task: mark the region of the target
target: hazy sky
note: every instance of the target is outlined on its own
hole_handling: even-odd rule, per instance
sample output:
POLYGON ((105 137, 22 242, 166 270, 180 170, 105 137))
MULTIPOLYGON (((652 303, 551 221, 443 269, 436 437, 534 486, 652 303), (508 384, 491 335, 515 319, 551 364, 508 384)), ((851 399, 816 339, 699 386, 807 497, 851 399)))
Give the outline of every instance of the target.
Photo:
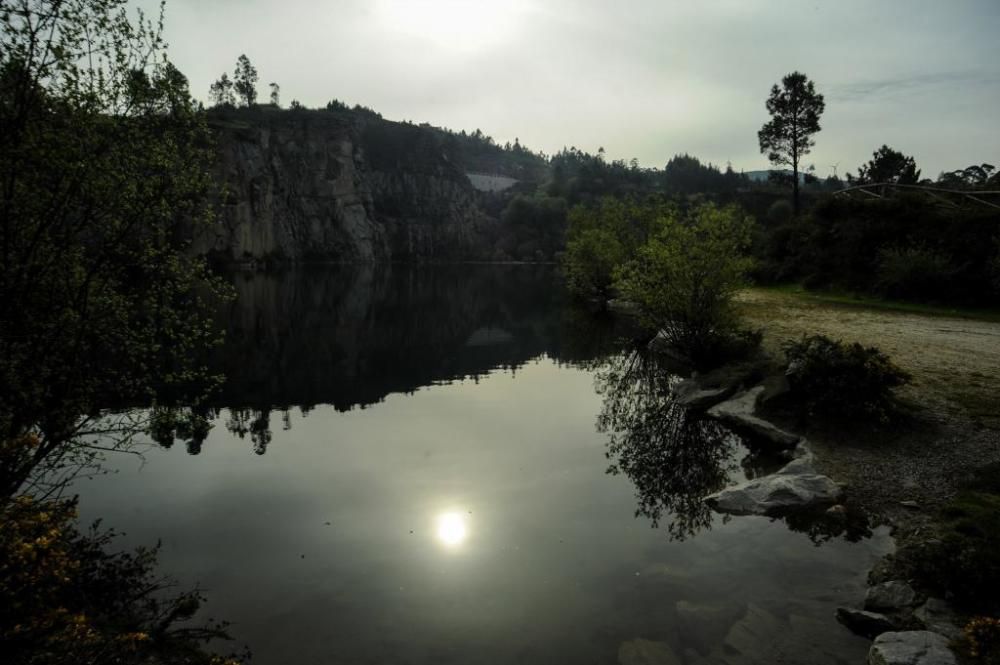
MULTIPOLYGON (((260 97, 266 99, 268 81, 280 83, 283 105, 295 99, 312 108, 334 98, 375 108, 386 117, 468 130, 479 128, 502 143, 518 136, 523 144, 551 153, 566 145, 592 151, 603 145, 611 159, 637 157, 644 166, 662 166, 673 153, 686 152, 745 171, 768 167, 759 151, 756 132, 767 118, 764 103, 771 85, 793 69, 806 73, 826 97, 827 107, 810 161, 823 176, 839 163, 839 173, 856 170, 882 142, 915 156, 926 175, 985 161, 1000 165, 1000 0, 697 0, 167 0, 166 33, 173 61, 189 76, 195 97, 206 99, 209 84, 223 72, 232 73, 237 55, 245 52, 260 72, 260 97)), ((135 0, 150 7, 154 0, 135 0)))

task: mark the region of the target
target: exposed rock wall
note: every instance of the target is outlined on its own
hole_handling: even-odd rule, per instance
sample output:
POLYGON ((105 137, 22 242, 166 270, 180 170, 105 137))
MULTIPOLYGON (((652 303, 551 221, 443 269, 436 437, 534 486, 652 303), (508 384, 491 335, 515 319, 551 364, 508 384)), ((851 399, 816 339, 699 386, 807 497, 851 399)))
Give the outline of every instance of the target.
POLYGON ((366 263, 400 260, 420 261, 481 259, 490 255, 497 222, 479 210, 476 193, 464 174, 435 149, 434 136, 418 127, 372 119, 367 126, 350 116, 320 111, 251 111, 211 117, 217 138, 216 177, 224 187, 213 227, 195 237, 194 251, 225 262, 289 262, 326 261, 366 263), (398 141, 399 132, 419 134, 420 141, 398 141), (369 163, 368 152, 376 153, 376 164, 369 163))

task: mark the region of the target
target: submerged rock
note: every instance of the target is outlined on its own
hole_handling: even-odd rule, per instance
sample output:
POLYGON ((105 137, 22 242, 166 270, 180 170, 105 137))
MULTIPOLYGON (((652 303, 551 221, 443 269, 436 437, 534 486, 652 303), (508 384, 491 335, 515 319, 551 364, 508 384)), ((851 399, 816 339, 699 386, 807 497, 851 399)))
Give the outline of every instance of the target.
POLYGON ((867 665, 955 665, 956 661, 955 657, 948 647, 948 639, 936 633, 928 631, 906 631, 902 632, 886 632, 876 638, 869 652, 867 665))
POLYGON ((883 610, 900 611, 911 607, 915 604, 916 592, 905 582, 894 580, 875 585, 868 589, 864 603, 865 610, 883 610))
POLYGON ((846 627, 853 632, 868 638, 873 638, 883 633, 893 631, 898 628, 890 618, 880 613, 841 607, 836 610, 837 619, 846 627))
POLYGON ((694 603, 682 600, 675 604, 678 628, 686 643, 692 644, 701 654, 707 654, 720 643, 721 639, 726 635, 732 625, 746 613, 746 606, 738 603, 694 603))
POLYGON ((679 405, 695 411, 702 411, 715 405, 732 395, 734 389, 729 387, 711 388, 702 388, 696 379, 688 379, 677 384, 672 390, 675 402, 679 405))
POLYGON ((758 400, 765 390, 765 386, 757 386, 713 407, 707 411, 708 415, 736 429, 749 434, 759 441, 784 449, 792 448, 801 441, 799 436, 785 431, 773 424, 759 417, 754 414, 758 400))
POLYGON ((666 643, 638 638, 620 644, 618 654, 618 665, 682 665, 682 661, 666 643))
POLYGON ((766 515, 786 512, 791 510, 816 507, 838 503, 843 493, 842 487, 827 476, 814 473, 785 473, 781 469, 777 473, 740 484, 723 490, 704 499, 714 509, 720 512, 736 515, 766 515))

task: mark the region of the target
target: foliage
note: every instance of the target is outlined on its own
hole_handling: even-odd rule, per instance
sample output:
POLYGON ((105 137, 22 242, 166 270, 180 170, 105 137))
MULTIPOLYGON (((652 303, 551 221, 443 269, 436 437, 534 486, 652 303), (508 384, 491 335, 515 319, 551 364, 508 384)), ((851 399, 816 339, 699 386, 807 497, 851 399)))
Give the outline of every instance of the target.
POLYGON ((925 245, 906 247, 889 247, 880 252, 877 287, 878 291, 887 297, 914 300, 939 300, 942 295, 940 287, 950 280, 955 270, 948 256, 925 245))
POLYGON ((963 629, 963 639, 966 654, 975 662, 987 665, 1000 665, 1000 619, 990 617, 978 616, 971 619, 963 629))
POLYGON ((787 165, 792 167, 794 209, 797 214, 800 210, 799 191, 799 166, 801 158, 809 153, 814 144, 813 135, 820 131, 819 119, 825 108, 825 101, 821 94, 816 93, 813 82, 800 72, 793 72, 783 77, 781 87, 774 85, 765 106, 772 118, 758 131, 760 151, 766 154, 774 165, 787 165))
POLYGON ((247 107, 253 107, 256 102, 257 93, 256 88, 256 84, 258 80, 258 74, 256 69, 252 66, 246 54, 239 55, 233 77, 234 90, 247 107))
POLYGON ((858 184, 883 183, 918 184, 920 177, 920 171, 916 166, 914 158, 893 149, 886 145, 884 145, 873 153, 873 157, 867 164, 860 167, 858 173, 857 180, 858 184))
POLYGON ((831 196, 817 204, 810 213, 788 223, 760 229, 755 252, 760 259, 761 279, 768 281, 800 281, 810 288, 827 288, 880 296, 890 295, 923 301, 970 305, 986 305, 1000 301, 1000 289, 985 288, 996 276, 994 264, 998 257, 997 232, 1000 216, 996 210, 983 207, 959 209, 928 205, 924 197, 912 194, 904 194, 883 200, 862 200, 831 196))
POLYGON ((639 202, 632 199, 617 199, 608 197, 591 206, 578 205, 569 211, 566 250, 562 260, 569 288, 578 296, 608 298, 611 294, 615 270, 636 253, 641 245, 645 243, 661 219, 674 215, 674 207, 658 201, 639 202))
POLYGON ((729 166, 724 173, 712 164, 703 164, 698 158, 685 153, 676 155, 669 160, 662 171, 662 183, 664 191, 671 194, 689 195, 693 194, 715 192, 732 192, 746 184, 745 179, 735 173, 729 166))
POLYGON ((767 217, 770 222, 774 224, 783 224, 787 223, 792 219, 794 212, 792 205, 787 200, 779 199, 772 204, 768 210, 767 217))
POLYGON ((736 292, 747 285, 752 261, 747 255, 753 221, 736 208, 703 204, 683 216, 677 213, 656 215, 656 224, 648 240, 638 250, 635 257, 616 271, 615 284, 625 299, 637 304, 646 323, 664 334, 668 343, 698 366, 721 361, 720 355, 739 333, 739 320, 732 300, 736 292))
POLYGON ((939 526, 939 538, 923 545, 919 552, 907 553, 913 567, 913 574, 926 586, 933 591, 944 595, 965 611, 994 614, 1000 611, 1000 606, 995 591, 1000 585, 1000 561, 996 556, 1000 543, 1000 494, 969 489, 961 492, 943 509, 939 526))
POLYGON ((49 462, 65 462, 69 441, 82 445, 86 434, 105 427, 99 408, 186 390, 192 400, 199 396, 205 372, 198 353, 216 338, 208 319, 206 300, 222 292, 203 264, 183 251, 192 232, 211 217, 205 200, 212 187, 209 169, 213 154, 208 132, 190 97, 185 77, 165 59, 159 26, 141 17, 133 23, 125 13, 125 0, 41 0, 29 4, 0 0, 0 93, 0 247, 3 253, 0 279, 0 441, 33 441, 0 461, 0 503, 49 462))
POLYGON ((864 347, 857 343, 846 344, 819 334, 786 344, 784 348, 788 364, 787 374, 791 389, 791 396, 807 414, 818 414, 841 418, 860 418, 886 422, 893 413, 895 404, 893 389, 910 381, 909 375, 893 363, 886 354, 874 347, 864 347))
POLYGON ((566 227, 567 213, 566 203, 563 199, 538 195, 532 196, 516 195, 502 212, 501 219, 505 242, 500 243, 500 248, 508 256, 523 260, 551 260, 562 247, 566 227))
MULTIPOLYGON (((908 543, 897 552, 895 559, 896 573, 913 579, 928 592, 946 598, 962 612, 992 616, 1000 615, 1000 601, 995 590, 1000 587, 1000 560, 995 556, 1000 547, 1000 464, 992 463, 977 469, 970 480, 962 485, 958 494, 945 505, 939 514, 930 537, 925 541, 908 543)), ((985 640, 996 628, 984 625, 972 629, 985 640)))
POLYGON ((995 189, 1000 188, 1000 171, 996 171, 995 165, 984 163, 980 165, 971 165, 965 168, 939 174, 938 184, 945 187, 960 189, 995 189))
POLYGON ((0 636, 8 662, 35 665, 162 662, 218 665, 239 663, 237 659, 212 656, 199 650, 200 642, 226 637, 222 625, 182 628, 174 624, 192 618, 204 600, 197 592, 168 594, 171 584, 155 575, 156 549, 141 549, 134 552, 109 553, 113 532, 82 534, 75 529, 76 507, 74 501, 37 501, 23 495, 0 508, 0 636))
POLYGON ((209 92, 209 100, 216 106, 234 106, 236 101, 233 82, 226 73, 223 73, 220 78, 211 84, 209 92))

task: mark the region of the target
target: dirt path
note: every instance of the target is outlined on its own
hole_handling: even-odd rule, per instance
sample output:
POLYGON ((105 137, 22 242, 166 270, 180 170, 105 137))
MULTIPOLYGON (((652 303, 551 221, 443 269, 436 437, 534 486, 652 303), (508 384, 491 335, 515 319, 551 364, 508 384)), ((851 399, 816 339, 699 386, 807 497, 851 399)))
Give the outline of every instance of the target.
POLYGON ((877 346, 913 376, 913 384, 900 391, 903 398, 920 409, 919 423, 905 431, 884 432, 875 442, 855 443, 835 432, 809 432, 829 473, 850 483, 851 495, 877 513, 894 513, 899 500, 916 500, 930 509, 951 495, 970 469, 991 461, 1000 461, 1000 322, 907 313, 815 301, 806 296, 763 290, 750 290, 740 295, 740 304, 749 323, 764 330, 764 345, 777 357, 781 357, 781 343, 809 334, 824 334, 836 339, 877 346))

